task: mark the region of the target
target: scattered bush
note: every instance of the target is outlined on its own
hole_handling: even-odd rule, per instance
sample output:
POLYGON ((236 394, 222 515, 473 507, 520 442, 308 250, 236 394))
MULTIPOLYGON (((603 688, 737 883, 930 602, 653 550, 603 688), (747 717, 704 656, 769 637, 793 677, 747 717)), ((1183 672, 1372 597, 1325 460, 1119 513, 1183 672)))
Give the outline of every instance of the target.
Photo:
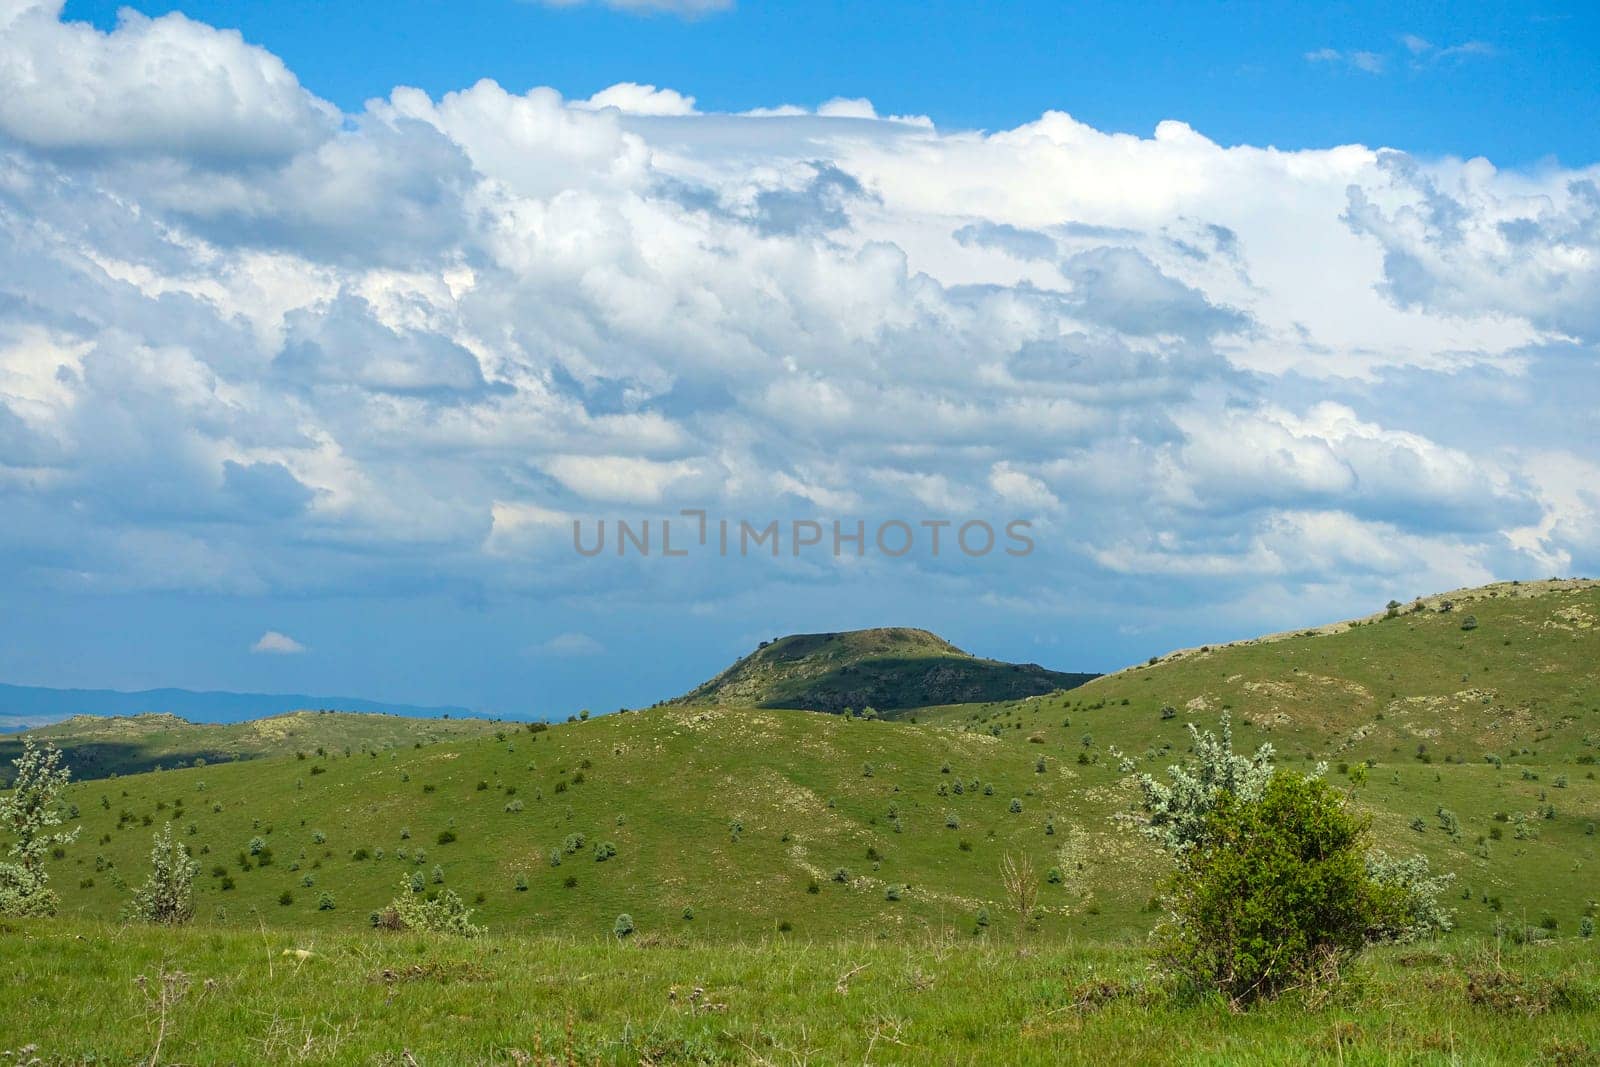
POLYGON ((13 862, 0 863, 0 915, 28 917, 54 915, 59 899, 49 887, 43 858, 53 848, 74 842, 79 830, 60 832, 51 829, 63 822, 59 800, 70 779, 70 771, 63 765, 60 751, 47 742, 41 746, 30 737, 24 736, 22 752, 13 762, 16 771, 8 792, 0 796, 0 826, 10 838, 7 854, 13 862))
POLYGON ((1367 823, 1348 812, 1324 782, 1287 773, 1273 775, 1258 798, 1222 793, 1204 817, 1169 886, 1176 922, 1163 933, 1162 953, 1170 966, 1199 984, 1220 991, 1234 1004, 1245 1005, 1296 985, 1336 977, 1343 962, 1362 948, 1368 930, 1393 912, 1366 874, 1361 854, 1367 823))
POLYGON ((473 912, 452 889, 445 889, 430 897, 419 897, 412 886, 402 881, 397 895, 385 911, 385 928, 411 930, 470 938, 481 937, 486 929, 471 923, 473 912))
POLYGON ((182 925, 193 917, 193 880, 200 867, 189 855, 186 847, 173 838, 170 823, 155 835, 151 855, 151 871, 143 885, 136 890, 129 907, 131 917, 144 922, 166 925, 182 925))
POLYGON ((1367 931, 1368 940, 1407 943, 1448 932, 1454 925, 1453 916, 1440 904, 1440 897, 1454 878, 1453 874, 1433 875, 1428 858, 1419 854, 1395 860, 1382 851, 1373 851, 1365 857, 1365 874, 1382 897, 1379 915, 1367 931))
POLYGON ((623 913, 616 918, 613 927, 613 934, 619 940, 625 939, 635 933, 635 925, 630 915, 623 913))

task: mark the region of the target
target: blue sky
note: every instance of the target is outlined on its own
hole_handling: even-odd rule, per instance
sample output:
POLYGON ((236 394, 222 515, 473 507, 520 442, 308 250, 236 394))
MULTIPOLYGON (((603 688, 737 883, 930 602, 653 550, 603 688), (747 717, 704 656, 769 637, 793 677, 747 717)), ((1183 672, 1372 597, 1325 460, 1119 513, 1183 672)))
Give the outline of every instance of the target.
POLYGON ((33 685, 338 693, 523 715, 640 705, 684 691, 771 636, 882 625, 924 625, 976 653, 1070 670, 1109 670, 1165 650, 1362 614, 1395 599, 1496 580, 1600 572, 1600 157, 1596 150, 1596 13, 1581 7, 1347 5, 1270 14, 1223 6, 785 5, 679 0, 598 3, 136 5, 0 0, 0 529, 0 680, 33 685), (572 524, 684 522, 682 509, 787 531, 779 554, 586 557, 573 550, 572 524), (1029 522, 1035 552, 994 554, 792 551, 794 524, 1029 522))
POLYGON ((488 76, 517 91, 542 84, 581 98, 621 81, 658 84, 695 96, 706 110, 739 110, 785 102, 811 106, 834 96, 870 97, 884 114, 927 114, 942 126, 1005 129, 1059 108, 1101 129, 1146 134, 1162 119, 1180 118, 1220 142, 1303 148, 1346 143, 1397 146, 1419 154, 1483 155, 1504 166, 1555 158, 1570 165, 1600 160, 1600 127, 1579 117, 1600 112, 1600 8, 1586 3, 1378 3, 1290 4, 958 3, 742 2, 687 18, 663 11, 644 15, 593 3, 554 6, 522 0, 360 3, 283 0, 269 4, 71 1, 66 14, 109 28, 123 5, 152 15, 177 10, 219 26, 232 26, 284 58, 306 86, 349 111, 403 83, 439 94, 488 76), (1308 59, 1329 49, 1341 56, 1308 59))

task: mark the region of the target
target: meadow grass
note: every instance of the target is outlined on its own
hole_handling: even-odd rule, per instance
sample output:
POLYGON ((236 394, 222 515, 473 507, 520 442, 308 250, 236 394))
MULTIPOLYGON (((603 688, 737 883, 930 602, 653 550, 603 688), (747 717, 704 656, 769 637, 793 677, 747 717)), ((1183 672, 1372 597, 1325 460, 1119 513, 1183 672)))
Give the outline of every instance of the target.
POLYGON ((1214 998, 1185 995, 1157 972, 1141 947, 975 939, 813 941, 781 938, 714 946, 659 939, 490 938, 476 942, 403 934, 194 927, 170 930, 68 921, 4 923, 0 939, 10 978, 0 986, 0 1050, 32 1045, 45 1063, 740 1064, 1325 1063, 1596 1063, 1600 1051, 1600 964, 1594 943, 1574 940, 1517 948, 1467 940, 1369 953, 1341 989, 1297 993, 1243 1014, 1214 998))

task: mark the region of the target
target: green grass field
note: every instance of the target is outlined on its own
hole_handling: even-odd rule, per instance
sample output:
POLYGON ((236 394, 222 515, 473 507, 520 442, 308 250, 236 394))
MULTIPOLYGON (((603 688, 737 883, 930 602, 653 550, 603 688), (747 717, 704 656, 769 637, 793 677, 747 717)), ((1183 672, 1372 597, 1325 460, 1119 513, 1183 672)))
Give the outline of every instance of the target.
POLYGON ((918 938, 878 941, 765 938, 712 948, 644 934, 630 940, 529 938, 450 941, 419 935, 193 927, 172 932, 67 921, 4 924, 0 942, 13 979, 0 985, 0 1050, 28 1045, 47 1063, 685 1064, 1004 1064, 1107 1063, 1592 1064, 1600 1057, 1600 969, 1592 942, 1498 950, 1485 942, 1454 940, 1430 948, 1374 952, 1335 994, 1296 995, 1240 1015, 1213 1000, 1188 1000, 1169 991, 1138 948, 1044 943, 1019 950, 1006 939, 918 938))

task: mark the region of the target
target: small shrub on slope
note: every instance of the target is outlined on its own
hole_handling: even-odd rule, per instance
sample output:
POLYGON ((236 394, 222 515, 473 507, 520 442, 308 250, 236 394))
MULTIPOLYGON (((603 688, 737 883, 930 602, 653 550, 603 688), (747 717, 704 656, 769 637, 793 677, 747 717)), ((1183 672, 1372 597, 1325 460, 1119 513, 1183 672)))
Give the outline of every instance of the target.
POLYGON ((1291 987, 1338 975, 1342 963, 1361 949, 1369 929, 1383 922, 1385 894, 1366 875, 1362 854, 1367 828, 1365 821, 1348 812, 1324 782, 1285 772, 1274 776, 1260 797, 1249 799, 1225 793, 1207 814, 1169 886, 1174 921, 1163 930, 1162 954, 1174 968, 1241 1005, 1272 996, 1291 987))
POLYGON ((145 881, 135 892, 129 907, 130 916, 144 922, 177 926, 187 922, 193 917, 193 880, 200 867, 190 856, 185 846, 174 838, 170 824, 154 835, 151 857, 151 872, 145 881))
POLYGON ((411 891, 409 883, 403 881, 396 896, 385 910, 381 925, 387 928, 412 930, 470 938, 480 937, 487 931, 471 922, 473 910, 467 907, 454 890, 444 889, 431 899, 420 896, 411 891))

